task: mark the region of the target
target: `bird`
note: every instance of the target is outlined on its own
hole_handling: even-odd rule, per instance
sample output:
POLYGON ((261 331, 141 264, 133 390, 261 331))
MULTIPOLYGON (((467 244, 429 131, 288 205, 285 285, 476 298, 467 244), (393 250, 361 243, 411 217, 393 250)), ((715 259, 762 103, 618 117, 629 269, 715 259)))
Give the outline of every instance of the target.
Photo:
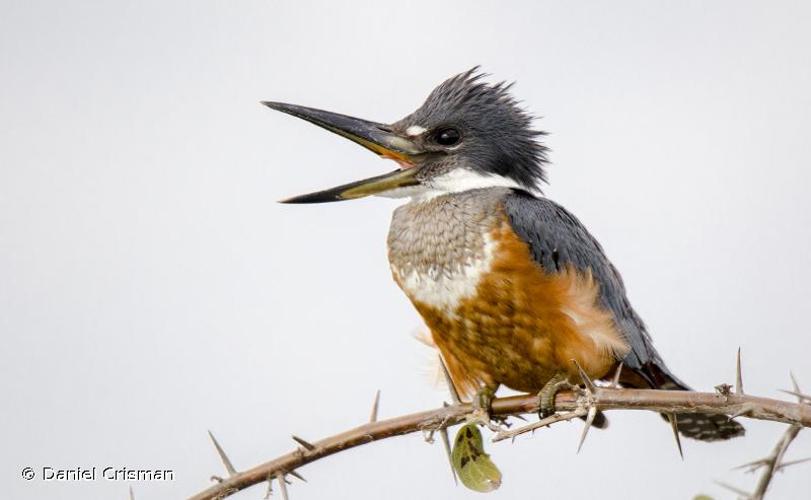
MULTIPOLYGON (((261 101, 266 107, 307 121, 354 142, 384 158, 397 162, 397 168, 388 173, 281 201, 292 204, 319 203, 352 200, 372 195, 405 200, 393 213, 387 240, 391 275, 424 320, 457 392, 486 409, 499 387, 539 394, 542 416, 554 412, 554 393, 579 381, 581 369, 592 380, 609 380, 618 368, 622 387, 688 391, 692 389, 670 371, 654 346, 646 326, 629 301, 621 275, 607 257, 601 245, 572 213, 543 194, 549 162, 544 132, 534 128, 535 119, 512 94, 513 83, 489 82, 486 74, 476 67, 442 81, 417 110, 390 125, 318 109, 274 101, 261 101)), ((704 441, 724 440, 745 434, 743 426, 723 415, 677 413, 671 422, 683 436, 704 441)))

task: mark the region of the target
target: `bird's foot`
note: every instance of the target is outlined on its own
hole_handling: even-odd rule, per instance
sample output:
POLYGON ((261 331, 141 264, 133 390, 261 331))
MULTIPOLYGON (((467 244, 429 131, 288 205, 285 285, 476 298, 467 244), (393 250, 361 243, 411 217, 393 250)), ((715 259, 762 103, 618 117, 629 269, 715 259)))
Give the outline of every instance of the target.
POLYGON ((465 419, 469 422, 480 424, 495 432, 499 432, 505 430, 498 423, 494 423, 494 419, 491 415, 491 404, 496 392, 497 388, 486 386, 480 389, 474 396, 472 401, 473 407, 473 412, 465 419))
POLYGON ((538 414, 541 419, 551 416, 556 412, 555 405, 555 397, 557 393, 564 389, 573 389, 577 387, 570 383, 567 376, 559 372, 549 380, 538 394, 539 402, 539 409, 538 414))

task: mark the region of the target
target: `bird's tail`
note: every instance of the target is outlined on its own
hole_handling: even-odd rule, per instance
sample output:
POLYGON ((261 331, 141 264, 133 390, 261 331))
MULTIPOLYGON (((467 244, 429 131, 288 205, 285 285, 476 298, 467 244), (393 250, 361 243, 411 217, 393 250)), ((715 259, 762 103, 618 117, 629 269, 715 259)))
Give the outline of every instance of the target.
MULTIPOLYGON (((713 441, 724 440, 745 435, 745 428, 737 422, 724 415, 684 413, 675 414, 677 428, 680 434, 686 437, 704 441, 713 441)), ((639 370, 627 370, 629 378, 623 377, 622 382, 624 386, 639 388, 651 388, 665 390, 677 390, 688 391, 693 390, 666 369, 651 363, 645 365, 639 370)), ((662 414, 663 419, 669 420, 668 415, 662 414)))

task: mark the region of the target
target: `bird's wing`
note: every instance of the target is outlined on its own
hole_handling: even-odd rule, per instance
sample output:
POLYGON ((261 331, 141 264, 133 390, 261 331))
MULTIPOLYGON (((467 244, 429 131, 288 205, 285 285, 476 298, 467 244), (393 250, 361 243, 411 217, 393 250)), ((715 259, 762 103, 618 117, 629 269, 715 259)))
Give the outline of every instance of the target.
POLYGON ((605 255, 601 246, 576 217, 551 200, 536 197, 523 191, 512 191, 505 197, 504 206, 513 231, 529 245, 534 258, 547 273, 561 272, 569 265, 582 272, 590 271, 595 280, 599 285, 600 299, 604 307, 613 313, 616 324, 630 346, 630 351, 623 361, 625 366, 645 377, 652 386, 660 385, 659 377, 649 372, 653 369, 678 382, 669 372, 655 349, 642 321, 632 308, 626 296, 625 288, 620 275, 605 255))

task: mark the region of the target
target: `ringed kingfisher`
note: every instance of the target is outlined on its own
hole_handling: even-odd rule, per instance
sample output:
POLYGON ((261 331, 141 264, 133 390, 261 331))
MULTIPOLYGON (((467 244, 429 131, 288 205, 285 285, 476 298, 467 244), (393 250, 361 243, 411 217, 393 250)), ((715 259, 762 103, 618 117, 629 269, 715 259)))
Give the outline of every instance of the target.
MULTIPOLYGON (((310 122, 346 138, 399 165, 393 172, 289 199, 284 203, 320 203, 354 199, 374 195, 409 200, 394 211, 388 236, 388 256, 393 277, 425 321, 457 390, 487 408, 500 384, 519 391, 539 393, 542 414, 553 413, 555 391, 580 379, 578 365, 593 379, 608 379, 619 368, 623 387, 691 390, 667 368, 654 346, 644 324, 628 300, 623 281, 597 241, 573 214, 540 193, 546 179, 547 149, 540 140, 545 133, 532 128, 533 119, 510 94, 511 83, 487 83, 477 67, 450 78, 434 89, 420 108, 395 123, 382 124, 322 110, 278 102, 262 102, 266 106, 310 122)), ((745 434, 744 427, 722 415, 676 414, 676 425, 683 436, 706 441, 723 440, 745 434)))

